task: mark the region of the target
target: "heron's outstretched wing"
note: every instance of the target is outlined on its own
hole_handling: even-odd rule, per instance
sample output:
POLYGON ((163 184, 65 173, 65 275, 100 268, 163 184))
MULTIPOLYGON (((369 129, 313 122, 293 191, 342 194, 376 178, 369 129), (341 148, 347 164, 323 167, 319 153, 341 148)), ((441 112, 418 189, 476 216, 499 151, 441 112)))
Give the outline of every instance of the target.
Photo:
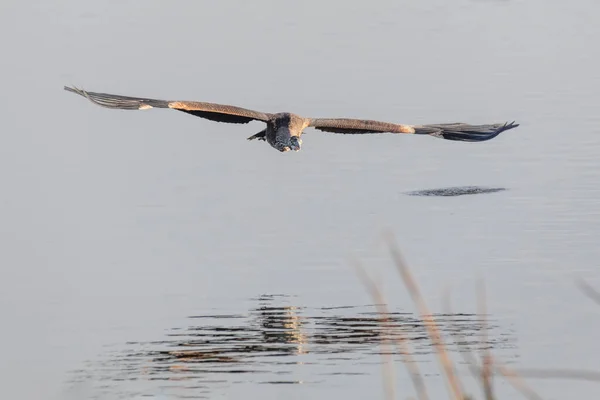
POLYGON ((153 108, 169 108, 181 111, 213 121, 231 123, 247 123, 253 120, 264 121, 269 121, 270 114, 260 112, 229 105, 224 105, 212 103, 189 101, 172 101, 133 97, 103 93, 89 92, 81 89, 64 86, 65 90, 81 95, 96 104, 107 108, 129 110, 141 110, 153 108))
POLYGON ((513 123, 506 123, 478 125, 473 125, 461 123, 422 125, 407 125, 395 124, 378 121, 351 119, 319 119, 311 119, 310 126, 322 131, 329 132, 347 134, 392 133, 425 134, 450 140, 461 141, 483 141, 491 139, 495 137, 503 131, 518 127, 520 125, 513 123))
POLYGON ((308 126, 313 127, 321 131, 346 134, 385 133, 383 132, 400 133, 415 133, 413 128, 408 125, 393 124, 379 121, 355 119, 339 118, 326 119, 324 118, 316 118, 311 120, 308 126))
POLYGON ((502 123, 474 125, 463 123, 438 124, 424 125, 417 125, 413 126, 416 134, 425 134, 449 140, 458 141, 477 142, 486 141, 494 138, 504 131, 520 126, 514 122, 508 123, 502 123))

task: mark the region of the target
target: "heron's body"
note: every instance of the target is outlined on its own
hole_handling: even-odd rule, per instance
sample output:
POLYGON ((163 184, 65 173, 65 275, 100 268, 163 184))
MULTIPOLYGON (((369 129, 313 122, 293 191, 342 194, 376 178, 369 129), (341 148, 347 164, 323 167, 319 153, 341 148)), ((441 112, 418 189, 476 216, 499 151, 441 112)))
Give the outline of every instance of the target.
POLYGON ((295 114, 282 112, 284 113, 273 114, 271 119, 267 122, 267 126, 264 130, 249 138, 250 140, 255 139, 264 140, 274 148, 283 152, 291 150, 297 151, 300 150, 302 141, 301 138, 303 131, 310 123, 310 119, 301 117, 295 114))
POLYGON ((214 121, 232 123, 247 123, 253 120, 265 122, 267 128, 247 138, 250 140, 257 139, 265 141, 274 148, 282 152, 291 150, 299 151, 302 143, 301 136, 308 126, 322 131, 346 134, 400 133, 409 134, 425 134, 449 140, 477 142, 489 140, 506 130, 520 126, 514 122, 509 124, 496 124, 474 125, 462 123, 422 125, 404 125, 370 120, 339 118, 326 119, 322 118, 306 118, 289 112, 275 113, 265 113, 234 106, 192 101, 170 101, 91 92, 65 86, 65 90, 75 93, 87 98, 95 104, 108 108, 128 110, 142 110, 154 108, 169 108, 214 121))

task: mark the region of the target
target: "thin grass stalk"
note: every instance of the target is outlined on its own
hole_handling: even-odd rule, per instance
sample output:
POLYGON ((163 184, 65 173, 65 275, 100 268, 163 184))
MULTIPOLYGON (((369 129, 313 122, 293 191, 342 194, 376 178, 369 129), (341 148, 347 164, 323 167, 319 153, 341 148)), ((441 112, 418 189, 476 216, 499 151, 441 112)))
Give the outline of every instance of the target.
POLYGON ((508 368, 499 362, 495 360, 493 362, 495 368, 515 389, 519 391, 522 395, 531 400, 542 400, 542 397, 540 396, 532 389, 529 386, 519 374, 513 370, 508 368))
POLYGON ((399 250, 396 246, 391 233, 388 236, 391 254, 398 271, 403 279, 404 283, 410 294, 412 299, 419 311, 421 318, 426 321, 425 326, 432 341, 435 349, 436 354, 444 372, 452 397, 457 400, 464 400, 463 390, 459 380, 455 372, 454 367, 442 340, 440 332, 430 312, 410 271, 399 250))
MULTIPOLYGON (((421 374, 416 363, 411 355, 407 340, 403 333, 398 332, 397 339, 393 341, 397 348, 401 356, 403 363, 407 369, 416 393, 419 400, 427 400, 429 399, 425 385, 421 374)), ((369 278, 360 262, 354 260, 352 263, 359 277, 376 305, 379 314, 383 316, 383 320, 386 324, 388 328, 390 320, 388 316, 389 312, 382 294, 375 283, 369 278)), ((394 398, 395 386, 390 387, 390 382, 386 380, 386 393, 394 398)))
POLYGON ((600 292, 599 292, 586 282, 582 279, 578 279, 576 282, 582 292, 599 305, 600 305, 600 292))
MULTIPOLYGON (((467 366, 473 377, 477 382, 480 382, 481 370, 479 366, 476 357, 472 353, 470 349, 466 346, 463 348, 460 347, 459 341, 466 342, 466 337, 458 331, 451 331, 451 335, 460 355, 462 356, 463 360, 467 366)), ((454 321, 454 314, 449 293, 444 296, 443 307, 444 313, 450 316, 454 321)))
POLYGON ((482 361, 481 376, 485 399, 490 400, 494 399, 492 388, 492 377, 491 362, 492 360, 490 352, 487 348, 488 335, 487 328, 487 309, 485 289, 483 281, 479 280, 477 285, 478 303, 478 313, 482 319, 482 340, 483 344, 482 355, 482 361))
POLYGON ((553 379, 561 379, 578 380, 592 382, 600 382, 600 371, 571 369, 555 369, 545 368, 541 369, 531 368, 520 368, 513 371, 524 377, 530 378, 553 379))

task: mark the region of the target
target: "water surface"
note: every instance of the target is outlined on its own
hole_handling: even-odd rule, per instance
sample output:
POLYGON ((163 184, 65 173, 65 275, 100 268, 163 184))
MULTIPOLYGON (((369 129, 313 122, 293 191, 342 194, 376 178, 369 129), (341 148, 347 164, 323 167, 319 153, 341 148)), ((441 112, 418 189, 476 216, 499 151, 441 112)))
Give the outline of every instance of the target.
MULTIPOLYGON (((104 353, 86 363, 85 367, 72 373, 72 382, 77 384, 95 382, 95 392, 110 398, 130 398, 137 395, 144 396, 160 393, 170 398, 210 398, 215 388, 227 388, 241 383, 303 385, 315 386, 336 385, 349 379, 367 376, 372 367, 380 363, 384 354, 394 354, 394 362, 402 363, 402 357, 397 343, 401 341, 406 345, 412 358, 427 363, 434 351, 424 321, 409 312, 388 312, 382 315, 374 305, 309 308, 293 305, 299 299, 280 295, 264 295, 252 300, 254 307, 243 314, 207 314, 190 316, 186 326, 167 328, 164 339, 144 342, 131 341, 107 348, 104 353)), ((513 330, 500 327, 486 316, 471 314, 434 314, 437 328, 448 338, 449 350, 478 354, 484 349, 502 353, 514 359, 515 339, 513 330)))
MULTIPOLYGON (((454 313, 477 315, 476 281, 481 277, 487 282, 488 313, 497 327, 493 341, 508 331, 515 337, 510 349, 495 348, 500 359, 520 367, 598 368, 600 309, 577 289, 573 280, 580 276, 599 289, 600 168, 600 73, 598 9, 597 2, 436 0, 411 4, 388 0, 364 3, 306 1, 295 5, 265 1, 173 4, 158 1, 89 3, 63 0, 4 3, 0 16, 3 76, 0 160, 0 244, 0 311, 3 323, 0 391, 6 399, 68 398, 73 380, 90 374, 89 386, 76 398, 134 392, 160 396, 151 367, 167 365, 145 361, 179 340, 193 340, 192 327, 208 332, 209 343, 193 351, 221 349, 213 330, 234 326, 252 329, 258 297, 281 293, 311 321, 320 316, 362 318, 372 301, 349 265, 357 257, 380 285, 394 312, 414 314, 414 308, 381 242, 382 229, 392 229, 434 313, 444 313, 445 292, 450 291, 454 313), (291 111, 307 116, 357 117, 411 124, 464 121, 478 123, 516 121, 521 126, 485 143, 463 143, 410 135, 334 135, 307 129, 301 153, 280 154, 262 142, 248 142, 245 138, 263 129, 260 123, 241 125, 220 124, 169 110, 121 111, 103 109, 62 90, 64 84, 126 95, 219 102, 272 112, 291 111), (506 188, 502 191, 460 196, 408 196, 409 192, 458 187, 506 188), (151 373, 144 378, 127 354, 138 354, 151 373), (135 391, 125 382, 121 393, 112 377, 137 377, 135 391), (187 319, 193 315, 238 316, 242 318, 187 319), (324 307, 359 307, 333 313, 324 307), (98 387, 97 375, 112 389, 98 387), (97 366, 112 360, 100 375, 97 366), (172 337, 174 327, 185 336, 172 337)), ((383 398, 381 361, 375 342, 344 354, 350 358, 327 365, 318 349, 345 348, 343 342, 313 348, 300 372, 281 376, 270 363, 260 374, 220 375, 214 385, 201 384, 196 395, 214 398, 383 398), (263 382, 303 380, 308 384, 272 385, 263 382)), ((546 380, 531 383, 546 398, 594 397, 600 387, 579 382, 546 380)), ((433 399, 447 396, 435 359, 428 350, 419 360, 433 399)), ((414 395, 403 365, 395 367, 399 396, 414 395)), ((514 390, 499 382, 500 398, 517 398, 514 390)), ((257 342, 258 329, 237 337, 257 342)), ((283 362, 304 362, 303 356, 286 355, 283 362)), ((462 367, 470 392, 479 390, 462 367)), ((316 322, 308 325, 308 336, 314 338, 316 322)), ((218 371, 210 362, 204 370, 218 371)))

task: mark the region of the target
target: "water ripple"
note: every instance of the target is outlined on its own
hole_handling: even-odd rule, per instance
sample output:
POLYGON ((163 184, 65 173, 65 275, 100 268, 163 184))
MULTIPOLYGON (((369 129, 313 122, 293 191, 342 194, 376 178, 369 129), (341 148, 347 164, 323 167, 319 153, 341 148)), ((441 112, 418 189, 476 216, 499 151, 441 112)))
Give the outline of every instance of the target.
POLYGON ((464 186, 459 187, 450 187, 434 189, 430 189, 414 191, 405 193, 412 196, 442 196, 446 197, 453 196, 469 195, 478 194, 493 193, 501 191, 508 190, 506 188, 496 187, 464 186))
MULTIPOLYGON (((104 391, 115 397, 115 391, 124 392, 123 384, 144 381, 148 394, 156 393, 148 382, 160 382, 161 390, 168 390, 171 396, 180 398, 192 395, 201 398, 216 386, 234 384, 237 376, 244 376, 244 381, 259 384, 278 384, 319 383, 323 377, 336 375, 359 376, 366 374, 360 365, 381 363, 382 344, 385 340, 395 340, 401 337, 408 339, 416 360, 422 362, 434 351, 427 333, 425 322, 413 314, 404 312, 390 312, 383 320, 374 305, 343 306, 316 308, 309 308, 290 304, 290 296, 272 296, 255 298, 256 306, 245 315, 220 313, 189 316, 187 320, 191 325, 184 328, 176 327, 168 329, 165 340, 146 342, 128 341, 119 351, 112 351, 89 363, 88 368, 75 373, 74 380, 90 379, 102 383, 104 391), (299 366, 310 368, 309 375, 314 381, 292 379, 299 366)), ((461 334, 461 339, 450 350, 474 351, 484 348, 514 348, 511 332, 500 332, 498 324, 488 318, 487 324, 476 314, 435 314, 434 318, 446 339, 451 340, 453 334, 461 334), (484 327, 488 332, 487 340, 482 336, 484 327)), ((400 360, 394 349, 394 356, 400 360)))

